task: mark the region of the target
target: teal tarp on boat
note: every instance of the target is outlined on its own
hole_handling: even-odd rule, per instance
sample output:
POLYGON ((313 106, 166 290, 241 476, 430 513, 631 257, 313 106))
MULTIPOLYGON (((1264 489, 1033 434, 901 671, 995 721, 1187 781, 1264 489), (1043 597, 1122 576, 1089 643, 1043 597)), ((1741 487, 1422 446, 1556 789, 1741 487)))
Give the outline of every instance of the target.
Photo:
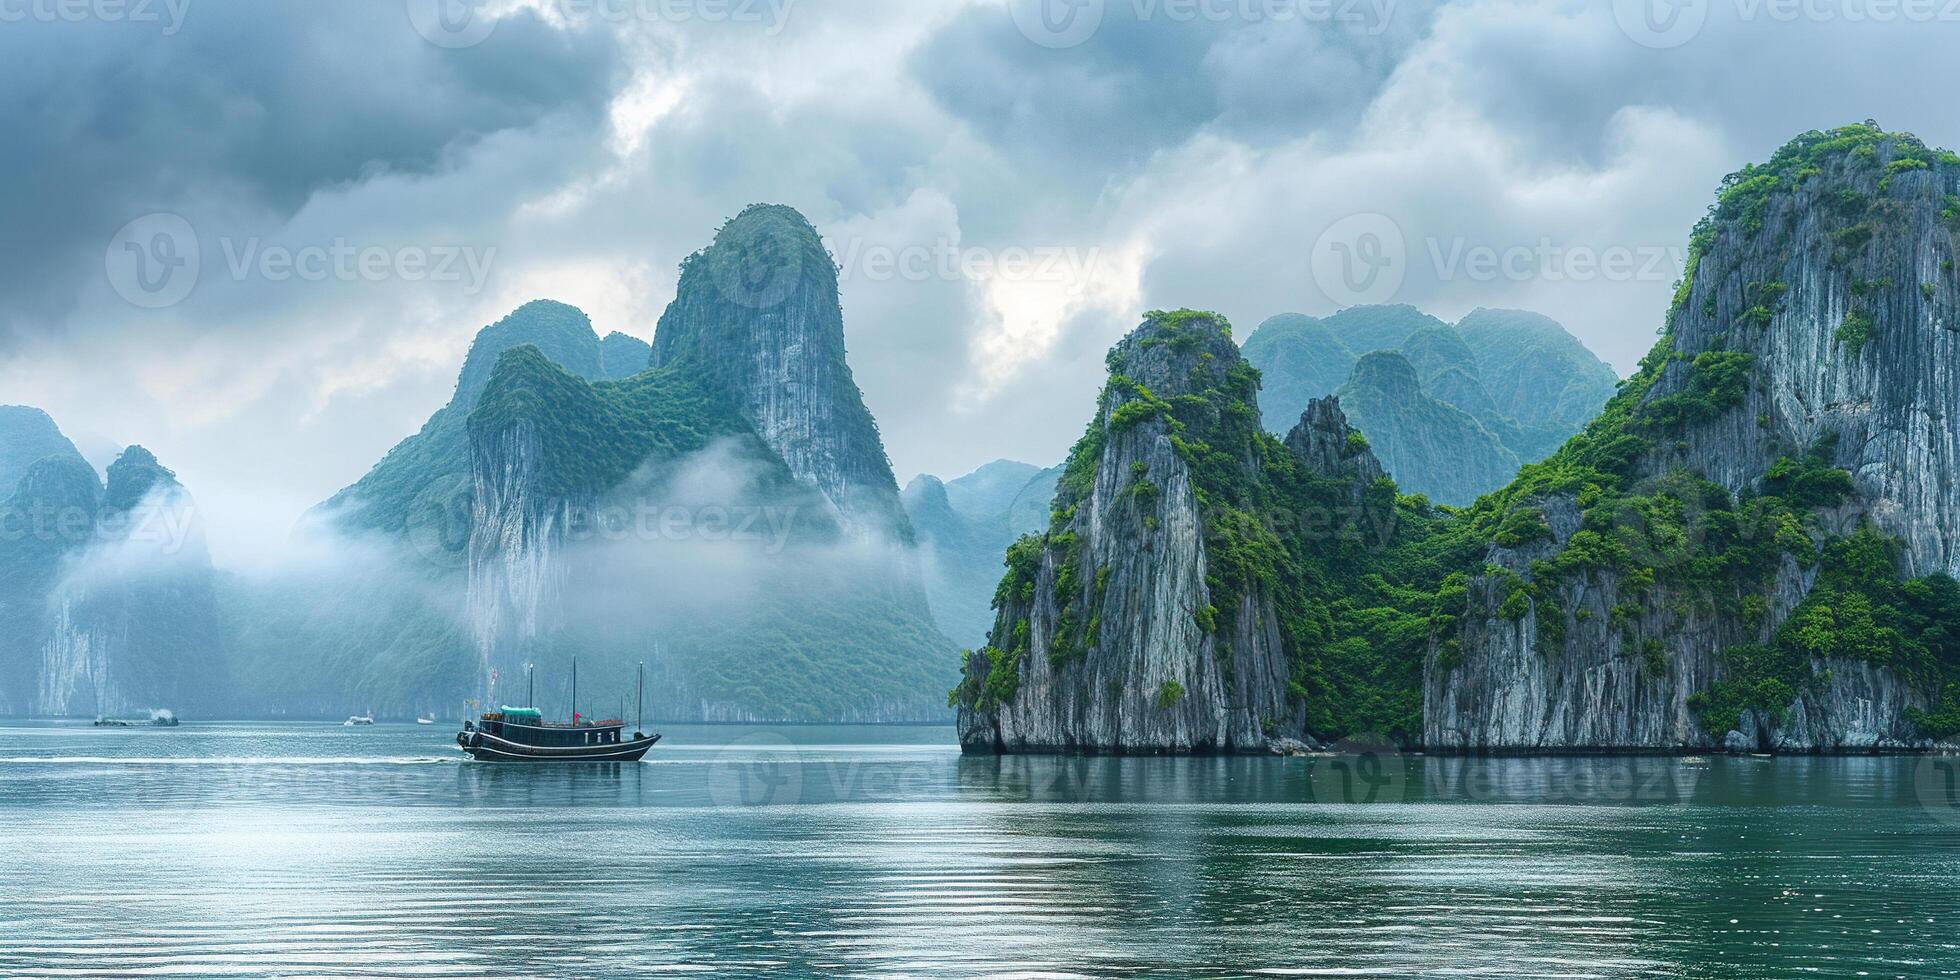
POLYGON ((533 708, 517 708, 504 706, 499 709, 507 721, 523 722, 528 721, 541 723, 543 719, 540 710, 533 708))

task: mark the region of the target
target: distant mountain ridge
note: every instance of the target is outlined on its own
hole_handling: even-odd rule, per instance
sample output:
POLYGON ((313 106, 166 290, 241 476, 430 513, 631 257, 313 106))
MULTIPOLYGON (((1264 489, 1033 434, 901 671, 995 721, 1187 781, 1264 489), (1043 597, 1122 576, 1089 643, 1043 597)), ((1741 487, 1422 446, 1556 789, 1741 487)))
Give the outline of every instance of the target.
POLYGON ((167 468, 142 446, 128 446, 108 468, 105 485, 44 412, 14 406, 0 411, 0 460, 15 461, 36 456, 0 498, 0 527, 8 532, 0 550, 0 715, 125 715, 163 707, 197 712, 223 706, 229 682, 214 590, 215 579, 195 502, 167 468))
POLYGON ((1244 343, 1242 352, 1263 374, 1260 408, 1269 430, 1277 432, 1315 399, 1342 391, 1347 419, 1370 439, 1402 488, 1460 506, 1508 481, 1521 464, 1544 457, 1583 426, 1613 393, 1618 375, 1553 320, 1523 311, 1478 309, 1454 327, 1409 305, 1354 307, 1322 319, 1285 313, 1266 320, 1244 343), (1400 374, 1356 373, 1365 355, 1379 351, 1395 351, 1415 370, 1422 401, 1398 406, 1411 392, 1377 387, 1400 374), (1458 409, 1473 422, 1466 426, 1456 414, 1439 411, 1437 406, 1458 409), (1454 456, 1436 456, 1437 447, 1450 447, 1454 456), (1444 425, 1438 432, 1425 428, 1425 421, 1444 425))
POLYGON ((1017 461, 997 460, 949 482, 923 474, 907 485, 901 496, 917 536, 928 596, 935 621, 943 632, 965 648, 982 645, 993 619, 992 596, 1002 570, 1002 554, 1017 537, 1042 529, 1049 520, 1049 507, 1062 467, 1043 469, 1017 461))

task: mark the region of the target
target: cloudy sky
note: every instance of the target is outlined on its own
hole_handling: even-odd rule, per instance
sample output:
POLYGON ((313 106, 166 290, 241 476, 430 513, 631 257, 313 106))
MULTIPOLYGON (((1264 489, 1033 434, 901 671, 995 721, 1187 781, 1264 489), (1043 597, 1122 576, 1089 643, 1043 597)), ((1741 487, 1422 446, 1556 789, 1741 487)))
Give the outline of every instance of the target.
POLYGON ((1055 462, 1080 430, 1101 379, 1101 353, 1150 307, 1189 306, 1222 310, 1244 334, 1275 312, 1327 313, 1356 301, 1410 302, 1451 320, 1479 306, 1527 307, 1557 317, 1623 373, 1653 341, 1690 227, 1724 176, 1802 131, 1872 118, 1940 145, 1959 145, 1960 7, 1936 0, 1657 0, 1430 3, 1406 0, 519 0, 46 0, 0 0, 0 402, 43 406, 93 458, 140 441, 173 467, 203 503, 221 562, 275 549, 298 513, 354 479, 447 398, 472 334, 526 300, 547 296, 581 306, 600 328, 647 337, 674 288, 678 263, 748 202, 787 202, 811 217, 839 259, 852 362, 902 481, 921 471, 953 476, 996 457, 1055 462))

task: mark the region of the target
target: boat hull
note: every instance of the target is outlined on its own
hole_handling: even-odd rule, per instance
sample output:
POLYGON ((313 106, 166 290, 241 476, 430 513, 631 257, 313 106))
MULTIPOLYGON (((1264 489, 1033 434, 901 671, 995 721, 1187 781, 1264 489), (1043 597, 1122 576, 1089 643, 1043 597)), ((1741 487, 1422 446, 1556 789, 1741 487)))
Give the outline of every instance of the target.
POLYGON ((576 763, 587 762, 610 763, 636 762, 642 759, 661 738, 656 735, 616 743, 557 747, 529 745, 504 739, 480 730, 463 732, 458 735, 458 745, 473 761, 501 763, 576 763))

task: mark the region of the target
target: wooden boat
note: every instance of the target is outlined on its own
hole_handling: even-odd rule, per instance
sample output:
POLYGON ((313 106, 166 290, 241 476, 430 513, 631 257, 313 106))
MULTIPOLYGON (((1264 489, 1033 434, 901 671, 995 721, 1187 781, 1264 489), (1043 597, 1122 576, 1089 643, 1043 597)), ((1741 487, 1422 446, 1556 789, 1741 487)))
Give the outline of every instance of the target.
POLYGON ((545 722, 537 708, 507 708, 482 715, 478 723, 467 722, 457 737, 459 747, 477 762, 638 762, 661 738, 636 732, 630 738, 623 736, 624 722, 619 720, 593 721, 579 718, 568 724, 545 722))
MULTIPOLYGON (((660 739, 659 733, 649 736, 636 730, 630 738, 624 736, 624 721, 616 719, 597 721, 580 717, 577 708, 577 672, 575 659, 572 668, 572 721, 568 723, 548 723, 537 707, 503 707, 498 711, 482 714, 477 722, 466 721, 457 738, 458 747, 474 761, 506 763, 593 762, 619 763, 640 761, 660 739)), ((643 667, 639 687, 639 700, 643 714, 643 667)))

